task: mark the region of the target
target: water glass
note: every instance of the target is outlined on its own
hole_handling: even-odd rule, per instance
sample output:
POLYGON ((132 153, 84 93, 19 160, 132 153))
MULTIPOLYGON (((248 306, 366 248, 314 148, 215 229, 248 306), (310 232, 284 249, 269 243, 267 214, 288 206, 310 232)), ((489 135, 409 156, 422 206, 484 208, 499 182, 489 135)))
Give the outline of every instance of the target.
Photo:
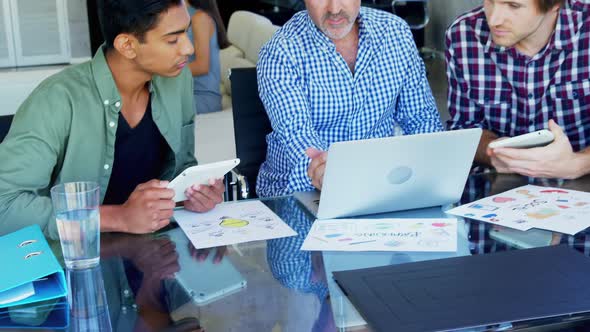
POLYGON ((67 268, 72 269, 80 269, 89 268, 98 265, 99 261, 100 243, 100 218, 99 214, 100 196, 100 190, 98 184, 94 182, 72 182, 56 185, 51 190, 51 196, 55 214, 60 241, 64 259, 67 268))

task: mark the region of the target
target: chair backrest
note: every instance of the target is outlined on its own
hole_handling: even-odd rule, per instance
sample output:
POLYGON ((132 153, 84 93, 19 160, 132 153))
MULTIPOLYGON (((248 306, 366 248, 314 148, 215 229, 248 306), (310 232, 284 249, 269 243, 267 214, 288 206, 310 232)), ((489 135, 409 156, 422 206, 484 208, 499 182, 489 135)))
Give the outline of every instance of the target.
POLYGON ((233 68, 230 75, 232 94, 232 102, 236 151, 236 155, 241 160, 240 164, 237 168, 238 172, 246 177, 249 187, 250 193, 248 198, 252 198, 257 197, 255 191, 256 181, 260 165, 265 161, 267 149, 266 136, 273 130, 264 107, 259 97, 256 70, 255 66, 250 68, 233 68))
POLYGON ((0 116, 0 143, 3 141, 8 132, 12 122, 14 115, 2 115, 4 116, 0 116))
POLYGON ((429 22, 430 18, 428 10, 428 0, 392 0, 392 12, 406 21, 412 30, 417 30, 424 29, 429 22))

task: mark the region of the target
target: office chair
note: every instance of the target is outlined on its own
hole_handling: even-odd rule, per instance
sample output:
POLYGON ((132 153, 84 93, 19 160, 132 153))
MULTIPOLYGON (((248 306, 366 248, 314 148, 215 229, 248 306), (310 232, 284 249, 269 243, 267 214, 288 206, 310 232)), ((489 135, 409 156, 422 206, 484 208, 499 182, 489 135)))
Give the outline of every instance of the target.
POLYGON ((422 29, 426 27, 430 20, 428 9, 428 0, 392 0, 392 9, 393 13, 402 18, 406 21, 412 30, 417 30, 422 29))
POLYGON ((232 101, 236 154, 241 161, 239 165, 234 170, 234 174, 236 178, 237 194, 237 199, 256 198, 256 182, 260 166, 266 159, 267 147, 266 136, 273 131, 264 107, 259 97, 258 90, 256 67, 249 68, 232 68, 230 74, 232 101))
POLYGON ((2 115, 4 116, 0 116, 0 144, 4 139, 6 135, 7 135, 13 119, 14 115, 2 115))

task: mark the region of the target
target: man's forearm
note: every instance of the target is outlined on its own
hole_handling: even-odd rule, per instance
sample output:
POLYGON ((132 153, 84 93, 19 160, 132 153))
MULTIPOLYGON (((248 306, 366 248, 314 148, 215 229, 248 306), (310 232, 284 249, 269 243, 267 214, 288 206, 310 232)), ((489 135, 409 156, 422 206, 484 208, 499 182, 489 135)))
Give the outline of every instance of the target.
POLYGON ((491 162, 490 158, 487 154, 487 148, 489 143, 498 138, 496 134, 488 130, 483 130, 483 131, 477 150, 475 158, 475 162, 487 166, 491 166, 491 162))
POLYGON ((122 210, 122 206, 118 205, 101 205, 100 208, 100 232, 129 232, 126 228, 121 214, 122 210))

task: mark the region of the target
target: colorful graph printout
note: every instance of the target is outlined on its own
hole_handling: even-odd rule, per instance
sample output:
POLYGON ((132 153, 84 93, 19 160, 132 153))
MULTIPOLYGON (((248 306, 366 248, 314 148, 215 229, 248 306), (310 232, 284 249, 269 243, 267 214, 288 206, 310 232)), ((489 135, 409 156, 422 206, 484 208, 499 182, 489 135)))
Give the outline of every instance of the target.
POLYGON ((315 221, 302 246, 301 250, 316 251, 399 251, 422 252, 455 252, 457 248, 457 219, 327 219, 315 221))
POLYGON ((590 193, 565 189, 527 185, 496 195, 485 198, 447 211, 449 214, 477 220, 525 231, 534 228, 543 229, 573 235, 585 229, 590 227, 590 193))
POLYGON ((275 214, 260 201, 246 201, 242 202, 220 204, 212 210, 206 213, 196 213, 184 210, 175 211, 174 217, 196 249, 215 247, 225 245, 293 236, 298 235, 275 214))

